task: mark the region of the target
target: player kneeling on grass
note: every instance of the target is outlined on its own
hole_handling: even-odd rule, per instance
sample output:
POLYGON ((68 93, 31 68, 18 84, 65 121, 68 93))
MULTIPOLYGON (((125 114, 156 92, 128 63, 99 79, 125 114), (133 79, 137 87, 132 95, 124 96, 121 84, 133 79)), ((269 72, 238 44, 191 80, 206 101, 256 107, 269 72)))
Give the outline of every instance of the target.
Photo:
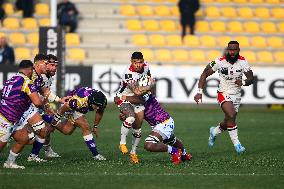
POLYGON ((106 108, 107 102, 106 96, 100 91, 86 87, 82 87, 74 90, 67 95, 71 97, 68 102, 63 105, 57 112, 54 117, 54 121, 52 125, 61 132, 66 135, 71 135, 76 128, 76 126, 81 128, 84 140, 89 149, 93 155, 95 160, 106 160, 106 158, 101 155, 97 150, 95 141, 91 132, 89 128, 89 124, 85 116, 88 111, 96 111, 95 119, 93 129, 94 134, 98 137, 98 126, 103 116, 104 110, 106 108), (61 117, 65 116, 66 120, 60 122, 61 117))
MULTIPOLYGON (((172 117, 163 109, 157 100, 154 95, 149 92, 141 96, 124 96, 124 98, 134 104, 139 103, 137 104, 144 103, 145 108, 144 113, 144 118, 150 125, 152 129, 151 133, 149 135, 145 140, 144 148, 148 151, 153 152, 168 152, 172 157, 172 161, 174 164, 178 164, 183 161, 191 160, 192 156, 188 153, 186 151, 183 144, 180 139, 176 138, 174 134, 174 121, 172 117)), ((121 118, 124 118, 121 113, 121 118)))

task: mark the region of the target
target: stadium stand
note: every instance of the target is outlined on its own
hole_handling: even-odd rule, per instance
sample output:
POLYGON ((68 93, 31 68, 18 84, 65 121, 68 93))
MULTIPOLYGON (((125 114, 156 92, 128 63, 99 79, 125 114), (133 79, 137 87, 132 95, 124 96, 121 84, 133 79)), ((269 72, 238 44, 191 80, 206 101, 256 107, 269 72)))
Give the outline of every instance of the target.
MULTIPOLYGON (((199 64, 205 64, 215 56, 222 53, 226 45, 229 40, 236 40, 240 41, 241 53, 254 64, 261 65, 270 65, 272 61, 276 65, 283 65, 283 60, 277 56, 284 52, 284 11, 283 0, 215 0, 201 0, 202 8, 197 12, 196 35, 193 36, 187 35, 182 42, 180 36, 179 13, 177 6, 177 0, 72 0, 78 8, 81 15, 77 34, 66 34, 67 56, 67 64, 76 64, 79 62, 86 64, 107 63, 122 63, 129 62, 129 55, 136 50, 143 50, 148 60, 162 64, 176 63, 199 64), (260 52, 268 56, 267 60, 261 60, 260 52), (160 57, 161 52, 166 53, 165 58, 160 57), (79 53, 75 56, 69 51, 79 53), (118 53, 120 56, 113 56, 118 53)), ((11 42, 15 48, 21 48, 26 47, 31 55, 37 47, 38 41, 38 27, 51 25, 49 17, 50 11, 48 0, 39 0, 35 7, 35 14, 34 19, 22 19, 20 12, 15 9, 14 4, 10 3, 5 3, 3 7, 7 13, 7 17, 4 21, 0 32, 12 39, 11 42), (22 33, 21 37, 12 37, 15 33, 22 33)))

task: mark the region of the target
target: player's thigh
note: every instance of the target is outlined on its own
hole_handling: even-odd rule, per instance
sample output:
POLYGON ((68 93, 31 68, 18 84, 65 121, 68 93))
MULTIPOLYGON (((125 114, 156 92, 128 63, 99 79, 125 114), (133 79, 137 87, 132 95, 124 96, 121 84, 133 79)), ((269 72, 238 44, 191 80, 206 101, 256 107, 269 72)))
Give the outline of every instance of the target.
POLYGON ((225 115, 225 119, 227 120, 228 118, 228 120, 235 119, 236 115, 236 113, 233 102, 231 101, 226 101, 221 105, 222 111, 223 111, 225 115))
POLYGON ((33 132, 29 132, 25 126, 24 128, 15 131, 12 136, 17 143, 22 144, 28 144, 30 140, 33 140, 35 136, 33 132))
POLYGON ((141 128, 143 122, 144 116, 144 111, 141 111, 135 114, 135 116, 136 118, 134 123, 133 126, 134 129, 138 129, 141 128))
POLYGON ((82 115, 82 116, 76 119, 74 124, 79 127, 83 130, 89 130, 89 124, 85 115, 82 115))

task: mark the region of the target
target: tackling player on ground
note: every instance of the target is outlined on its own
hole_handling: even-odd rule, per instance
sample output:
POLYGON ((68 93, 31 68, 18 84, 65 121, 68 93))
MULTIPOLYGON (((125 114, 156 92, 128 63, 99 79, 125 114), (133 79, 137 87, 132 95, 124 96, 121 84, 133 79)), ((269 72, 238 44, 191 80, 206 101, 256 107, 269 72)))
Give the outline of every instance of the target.
POLYGON ((226 130, 228 130, 229 135, 237 153, 242 153, 246 150, 241 144, 238 138, 238 128, 236 122, 236 118, 238 110, 240 105, 241 99, 241 86, 250 86, 253 82, 253 73, 248 63, 245 58, 239 55, 240 50, 238 41, 231 41, 228 43, 227 50, 225 56, 220 57, 211 62, 204 70, 200 77, 198 85, 198 91, 194 98, 197 103, 202 102, 202 91, 205 85, 207 77, 218 71, 220 80, 219 88, 217 92, 217 99, 225 115, 224 119, 218 126, 210 128, 210 134, 208 143, 209 147, 213 146, 217 136, 219 134, 226 130), (246 79, 243 79, 243 73, 246 77, 246 79))

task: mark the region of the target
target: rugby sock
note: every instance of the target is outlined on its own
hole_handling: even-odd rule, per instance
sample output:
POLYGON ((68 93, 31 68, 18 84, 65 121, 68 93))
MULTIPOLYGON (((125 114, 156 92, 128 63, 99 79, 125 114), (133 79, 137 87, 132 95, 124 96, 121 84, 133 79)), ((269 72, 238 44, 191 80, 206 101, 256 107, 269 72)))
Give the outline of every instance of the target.
POLYGON ((213 135, 216 136, 220 134, 221 132, 222 134, 223 129, 219 126, 221 125, 219 125, 215 127, 213 131, 213 135))
POLYGON ((169 154, 173 154, 177 152, 178 150, 178 149, 172 146, 168 145, 168 152, 169 154))
POLYGON ((99 154, 96 147, 96 143, 95 142, 92 134, 87 135, 83 136, 84 139, 86 144, 93 155, 94 156, 98 155, 99 154))
POLYGON ((18 158, 19 152, 18 154, 13 152, 11 149, 8 157, 7 162, 8 163, 15 163, 17 156, 18 158))
POLYGON ((125 127, 122 123, 121 128, 121 137, 120 144, 126 144, 126 139, 129 132, 130 128, 125 127))
POLYGON ((133 129, 133 134, 132 132, 133 137, 132 142, 132 148, 130 153, 132 154, 136 154, 136 151, 139 143, 141 139, 141 128, 139 129, 133 129))
POLYGON ((44 150, 46 151, 50 151, 51 149, 51 145, 50 144, 47 144, 43 145, 44 150))
POLYGON ((237 125, 229 125, 227 126, 229 135, 233 144, 235 145, 239 143, 240 143, 238 137, 238 130, 237 125))
POLYGON ((182 153, 182 155, 186 155, 187 153, 185 148, 183 148, 182 153))
POLYGON ((35 138, 35 143, 34 141, 33 146, 31 154, 36 155, 38 155, 41 149, 42 148, 45 141, 45 139, 42 139, 37 136, 35 138))

